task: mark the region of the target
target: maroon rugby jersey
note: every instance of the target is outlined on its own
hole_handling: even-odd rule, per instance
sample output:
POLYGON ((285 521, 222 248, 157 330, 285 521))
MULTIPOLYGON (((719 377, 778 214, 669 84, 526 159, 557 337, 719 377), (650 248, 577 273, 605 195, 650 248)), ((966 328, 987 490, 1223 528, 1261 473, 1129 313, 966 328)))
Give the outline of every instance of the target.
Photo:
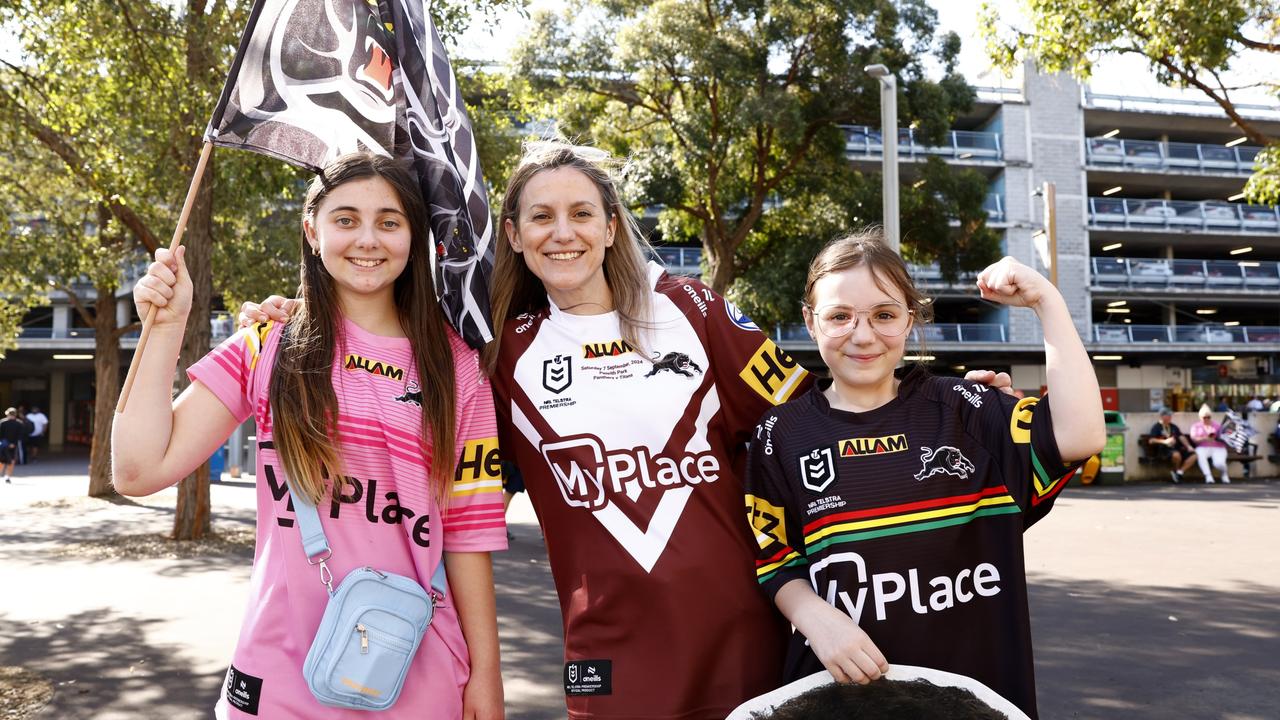
POLYGON ((564 313, 554 306, 506 323, 495 387, 503 455, 518 464, 543 530, 563 615, 566 663, 562 674, 570 718, 722 719, 742 701, 779 686, 787 631, 780 616, 755 585, 753 568, 757 545, 742 518, 745 445, 760 414, 811 384, 805 372, 733 305, 696 280, 672 277, 650 264, 654 318, 643 349, 633 348, 622 340, 616 313, 583 316, 564 313))

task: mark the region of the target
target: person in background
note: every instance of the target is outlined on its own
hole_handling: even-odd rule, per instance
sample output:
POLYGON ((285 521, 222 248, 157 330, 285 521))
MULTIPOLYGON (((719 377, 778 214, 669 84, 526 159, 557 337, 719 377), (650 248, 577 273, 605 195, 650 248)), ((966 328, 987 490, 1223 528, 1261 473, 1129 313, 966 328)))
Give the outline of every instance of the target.
POLYGON ((29 437, 28 454, 28 462, 33 462, 38 458, 40 449, 46 444, 47 440, 48 417, 42 412, 38 406, 33 406, 31 411, 27 416, 27 420, 32 424, 32 430, 29 437))
POLYGON ((1254 394, 1245 406, 1245 413, 1246 417, 1250 414, 1256 412, 1262 412, 1266 407, 1262 397, 1254 394))
POLYGON ((1227 466, 1227 447, 1220 438, 1221 428, 1220 424, 1212 420, 1212 411, 1206 403, 1199 410, 1199 420, 1190 427, 1189 432, 1191 439, 1194 444, 1198 463, 1207 484, 1215 483, 1210 467, 1210 463, 1219 470, 1222 483, 1230 484, 1227 466))
POLYGON ((16 408, 10 407, 5 411, 4 420, 0 422, 0 468, 3 468, 3 475, 5 483, 10 483, 24 433, 24 424, 18 417, 18 412, 16 408))
POLYGON ((1231 409, 1231 407, 1226 397, 1220 397, 1217 406, 1213 409, 1218 412, 1225 412, 1231 409))
POLYGON ((1184 472, 1196 463, 1196 452, 1190 441, 1178 426, 1172 422, 1172 411, 1165 406, 1159 412, 1159 421, 1152 426, 1149 432, 1148 444, 1152 446, 1150 450, 1152 456, 1158 459, 1170 459, 1173 464, 1171 479, 1176 484, 1182 481, 1184 472))

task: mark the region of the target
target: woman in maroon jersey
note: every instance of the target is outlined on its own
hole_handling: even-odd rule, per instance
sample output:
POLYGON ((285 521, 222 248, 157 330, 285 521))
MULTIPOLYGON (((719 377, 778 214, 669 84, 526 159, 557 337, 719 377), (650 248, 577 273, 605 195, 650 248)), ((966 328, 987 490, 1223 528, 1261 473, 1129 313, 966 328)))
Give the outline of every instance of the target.
MULTIPOLYGON (((756 419, 763 411, 808 387, 808 375, 733 305, 696 279, 670 276, 645 257, 652 252, 620 198, 606 152, 560 142, 531 143, 509 182, 501 212, 504 240, 497 245, 492 306, 502 332, 483 354, 495 388, 503 457, 518 464, 543 530, 564 620, 565 660, 562 676, 569 718, 720 720, 742 701, 780 685, 786 626, 753 584, 756 541, 743 523, 741 468, 756 419)), ((245 305, 245 317, 283 319, 282 299, 271 298, 261 308, 245 305)), ((1007 376, 973 376, 1009 385, 1007 376)))

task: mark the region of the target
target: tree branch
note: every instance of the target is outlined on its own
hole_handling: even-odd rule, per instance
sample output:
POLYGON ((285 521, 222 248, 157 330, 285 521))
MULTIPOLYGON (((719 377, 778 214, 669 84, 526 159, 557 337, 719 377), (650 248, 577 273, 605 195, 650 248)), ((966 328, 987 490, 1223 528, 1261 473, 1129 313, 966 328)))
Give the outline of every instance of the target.
POLYGON ((1246 36, 1242 33, 1236 34, 1236 40, 1246 47, 1250 49, 1274 53, 1280 53, 1280 44, 1255 40, 1246 36))
POLYGON ((12 114, 28 133, 57 156, 78 179, 101 196, 113 215, 123 223, 151 254, 160 247, 160 243, 142 219, 129 207, 118 199, 119 195, 102 186, 93 175, 87 163, 67 138, 42 122, 7 91, 0 91, 0 104, 9 108, 12 114))
POLYGON ((55 287, 67 295, 74 309, 86 325, 90 327, 94 326, 95 322, 95 316, 83 303, 79 297, 69 285, 62 283, 57 283, 55 287))
POLYGON ((1199 79, 1194 72, 1177 64, 1168 54, 1156 59, 1156 62, 1176 75, 1186 83, 1198 89, 1220 106, 1227 115, 1250 141, 1259 145, 1265 145, 1269 143, 1269 137, 1255 127, 1253 123, 1241 116, 1228 97, 1221 97, 1206 83, 1199 79))

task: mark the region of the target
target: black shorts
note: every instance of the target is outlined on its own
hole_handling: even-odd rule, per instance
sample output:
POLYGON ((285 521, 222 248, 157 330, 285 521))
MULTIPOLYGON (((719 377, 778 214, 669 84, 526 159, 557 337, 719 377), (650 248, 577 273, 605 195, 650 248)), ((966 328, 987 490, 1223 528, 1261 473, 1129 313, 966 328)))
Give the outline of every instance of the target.
POLYGON ((42 435, 29 437, 24 443, 24 444, 27 449, 36 448, 44 448, 47 440, 47 434, 40 434, 42 435))
POLYGON ((7 464, 16 462, 18 455, 17 453, 18 449, 17 445, 10 444, 0 449, 0 464, 7 464))

